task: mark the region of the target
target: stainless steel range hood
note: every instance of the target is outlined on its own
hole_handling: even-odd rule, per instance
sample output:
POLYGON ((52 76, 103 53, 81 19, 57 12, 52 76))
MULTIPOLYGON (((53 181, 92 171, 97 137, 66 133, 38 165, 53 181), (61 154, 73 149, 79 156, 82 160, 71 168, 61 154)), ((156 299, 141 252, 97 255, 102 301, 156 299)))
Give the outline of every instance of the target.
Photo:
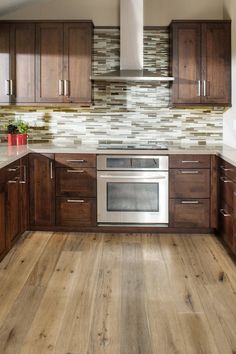
POLYGON ((143 19, 143 0, 120 0, 120 70, 108 72, 100 75, 95 75, 91 76, 91 80, 110 81, 173 81, 174 77, 166 77, 162 76, 157 72, 149 71, 143 68, 143 26, 144 28, 143 19))

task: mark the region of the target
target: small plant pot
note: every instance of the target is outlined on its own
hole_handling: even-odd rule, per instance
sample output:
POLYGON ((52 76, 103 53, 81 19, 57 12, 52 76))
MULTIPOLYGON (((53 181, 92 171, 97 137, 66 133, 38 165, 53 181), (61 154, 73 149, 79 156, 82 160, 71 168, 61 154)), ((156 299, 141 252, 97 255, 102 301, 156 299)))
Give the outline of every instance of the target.
POLYGON ((16 144, 19 145, 26 145, 27 143, 27 134, 16 134, 16 144))
POLYGON ((8 145, 17 145, 17 141, 16 136, 18 135, 14 134, 8 134, 8 145))

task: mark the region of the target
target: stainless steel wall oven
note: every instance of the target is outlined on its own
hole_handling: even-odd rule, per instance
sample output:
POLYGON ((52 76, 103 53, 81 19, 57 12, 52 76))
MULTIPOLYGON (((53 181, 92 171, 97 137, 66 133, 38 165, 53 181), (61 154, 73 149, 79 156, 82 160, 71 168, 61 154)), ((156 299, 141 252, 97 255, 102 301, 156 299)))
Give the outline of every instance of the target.
POLYGON ((98 224, 107 225, 115 224, 116 225, 134 225, 139 224, 150 225, 167 226, 169 210, 168 207, 168 156, 162 156, 116 155, 97 155, 97 185, 98 207, 98 224))

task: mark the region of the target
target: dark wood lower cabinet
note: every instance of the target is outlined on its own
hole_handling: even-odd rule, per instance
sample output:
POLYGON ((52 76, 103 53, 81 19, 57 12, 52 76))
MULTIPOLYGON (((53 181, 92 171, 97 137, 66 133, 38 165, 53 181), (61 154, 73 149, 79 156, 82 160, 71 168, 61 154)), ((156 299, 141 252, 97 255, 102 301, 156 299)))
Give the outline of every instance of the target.
POLYGON ((27 156, 21 159, 20 168, 19 190, 19 223, 20 233, 22 233, 29 229, 29 183, 28 162, 28 156, 27 156))
POLYGON ((56 225, 59 226, 78 227, 83 226, 92 227, 96 226, 96 198, 82 198, 80 199, 76 198, 72 198, 56 197, 56 225))
POLYGON ((6 248, 6 241, 5 224, 5 194, 4 192, 0 192, 0 256, 5 252, 6 248))
POLYGON ((232 251, 234 251, 234 245, 235 247, 234 240, 234 217, 233 210, 224 202, 223 202, 219 211, 219 224, 221 237, 222 237, 224 241, 225 241, 232 251))
POLYGON ((50 227, 55 225, 55 187, 54 164, 54 154, 36 154, 34 153, 29 155, 29 162, 30 184, 30 226, 46 226, 50 227))
POLYGON ((209 228, 210 204, 209 199, 190 200, 186 200, 170 199, 170 226, 176 228, 209 228))
POLYGON ((20 233, 19 212, 19 181, 18 176, 17 178, 10 180, 7 181, 7 202, 6 200, 7 210, 6 220, 7 224, 6 227, 7 239, 8 247, 10 247, 14 241, 14 240, 20 233))

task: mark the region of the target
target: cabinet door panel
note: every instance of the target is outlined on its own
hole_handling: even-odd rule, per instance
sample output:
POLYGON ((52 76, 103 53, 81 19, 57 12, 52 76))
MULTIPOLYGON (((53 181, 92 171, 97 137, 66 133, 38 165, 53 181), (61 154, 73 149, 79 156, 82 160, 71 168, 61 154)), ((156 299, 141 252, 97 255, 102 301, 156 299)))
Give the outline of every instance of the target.
POLYGON ((4 192, 0 192, 0 256, 6 249, 6 242, 5 225, 5 194, 4 192))
POLYGON ((25 24, 13 24, 11 27, 11 47, 12 69, 13 89, 13 96, 11 100, 12 102, 14 101, 18 103, 24 102, 29 103, 35 102, 35 25, 33 24, 23 23, 25 24))
POLYGON ((55 223, 55 181, 53 172, 54 156, 53 154, 30 154, 29 158, 30 180, 30 224, 33 226, 53 226, 55 223))
POLYGON ((9 248, 14 240, 20 233, 19 220, 19 184, 18 179, 12 179, 14 180, 9 180, 7 183, 7 219, 6 217, 7 223, 7 237, 9 248))
POLYGON ((205 86, 202 99, 204 103, 230 104, 231 98, 231 52, 230 29, 230 23, 208 23, 202 25, 202 79, 203 85, 205 79, 205 86))
POLYGON ((10 101, 10 94, 9 89, 10 81, 10 25, 8 24, 0 24, 0 102, 3 103, 9 103, 10 101))
POLYGON ((205 228, 209 228, 209 224, 210 208, 209 201, 208 199, 186 200, 176 200, 172 199, 170 202, 170 219, 171 219, 170 223, 172 227, 193 228, 191 227, 205 228))
POLYGON ((58 196, 73 196, 96 197, 96 171, 94 168, 72 169, 60 168, 56 168, 56 192, 58 196))
POLYGON ((20 226, 20 232, 23 233, 28 229, 29 223, 29 183, 28 162, 28 157, 25 157, 21 159, 21 165, 20 163, 21 170, 20 174, 19 187, 19 210, 20 222, 19 220, 20 226))
POLYGON ((85 198, 81 199, 71 198, 70 199, 64 198, 57 198, 56 207, 56 225, 59 226, 78 227, 82 226, 87 227, 91 227, 96 226, 96 198, 85 198))
POLYGON ((231 250, 233 250, 234 244, 234 223, 233 212, 227 204, 223 201, 222 200, 220 204, 219 217, 219 221, 220 231, 221 235, 226 243, 227 243, 231 250))
POLYGON ((175 78, 173 85, 173 99, 174 103, 201 103, 199 81, 201 79, 200 68, 201 49, 200 42, 200 24, 174 24, 173 27, 173 75, 175 78))
POLYGON ((194 170, 170 170, 170 197, 173 198, 210 198, 210 170, 206 169, 194 170))
POLYGON ((64 78, 68 81, 65 94, 67 102, 87 102, 91 101, 91 79, 90 81, 91 69, 92 33, 92 28, 91 24, 67 23, 64 26, 64 51, 65 73, 66 77, 64 78))
POLYGON ((61 87, 60 84, 60 80, 63 80, 63 23, 42 23, 37 25, 36 30, 36 49, 37 53, 36 62, 36 80, 37 84, 36 93, 36 102, 63 102, 64 100, 63 91, 60 92, 61 87))

